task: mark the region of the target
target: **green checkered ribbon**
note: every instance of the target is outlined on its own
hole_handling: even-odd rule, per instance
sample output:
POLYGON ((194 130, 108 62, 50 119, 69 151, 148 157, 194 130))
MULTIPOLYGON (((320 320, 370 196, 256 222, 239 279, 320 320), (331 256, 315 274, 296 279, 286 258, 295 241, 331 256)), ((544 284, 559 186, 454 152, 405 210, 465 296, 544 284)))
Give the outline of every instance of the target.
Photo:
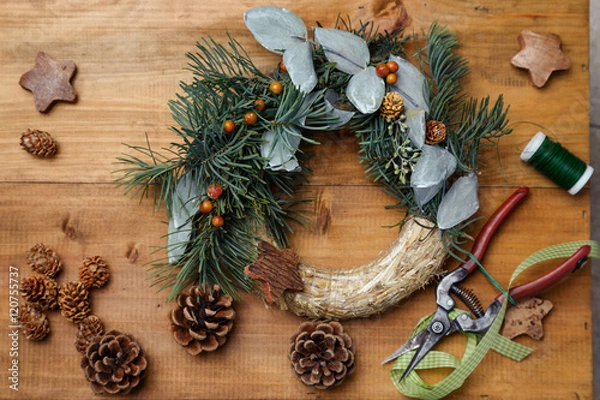
MULTIPOLYGON (((467 338, 467 343, 461 360, 450 354, 438 351, 430 351, 420 363, 400 383, 400 378, 410 362, 415 352, 411 351, 400 356, 394 364, 390 373, 392 381, 398 390, 407 397, 429 400, 436 400, 444 397, 460 387, 481 361, 490 349, 519 362, 531 353, 532 349, 519 344, 500 335, 499 331, 503 321, 508 302, 506 296, 499 313, 484 336, 464 332, 467 338), (428 384, 419 377, 416 371, 432 368, 455 368, 452 372, 444 379, 433 385, 428 384)), ((600 258, 600 244, 594 241, 575 241, 556 245, 541 250, 531 255, 518 266, 512 275, 508 285, 509 289, 516 278, 529 267, 543 261, 568 257, 583 245, 591 245, 590 258, 600 258)), ((424 330, 434 314, 431 314, 421 319, 413 331, 411 337, 424 330)), ((455 309, 449 314, 451 319, 456 318, 462 311, 455 309)))

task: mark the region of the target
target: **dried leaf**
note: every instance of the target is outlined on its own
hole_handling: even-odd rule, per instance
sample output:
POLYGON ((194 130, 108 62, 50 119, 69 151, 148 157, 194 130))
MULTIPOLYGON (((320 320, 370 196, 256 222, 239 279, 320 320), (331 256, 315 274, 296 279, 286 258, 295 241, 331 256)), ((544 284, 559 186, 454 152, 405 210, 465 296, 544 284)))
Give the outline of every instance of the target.
POLYGON ((390 59, 398 64, 399 68, 396 74, 398 79, 396 83, 390 86, 390 90, 398 92, 403 97, 406 110, 417 108, 423 109, 427 114, 429 111, 428 100, 428 91, 425 77, 419 69, 403 58, 392 55, 390 59))
POLYGON ((442 200, 438 209, 437 218, 437 223, 440 229, 449 229, 459 224, 474 214, 479 209, 478 190, 479 185, 476 173, 470 173, 469 175, 461 177, 455 182, 442 200))
POLYGON ((425 143, 426 127, 425 110, 418 108, 413 108, 405 111, 406 120, 406 124, 408 127, 408 136, 411 141, 413 145, 419 149, 422 149, 425 143))
POLYGON ((286 50, 298 42, 298 38, 307 39, 307 30, 303 20, 293 12, 285 8, 273 6, 260 6, 248 10, 244 15, 244 20, 247 27, 259 43, 267 49, 273 52, 281 54, 286 50))
POLYGON ((385 95, 385 85, 384 80, 377 75, 374 67, 370 66, 353 76, 347 85, 346 94, 351 103, 363 114, 370 114, 378 110, 382 102, 385 95))
POLYGON ((173 263, 182 255, 185 249, 185 243, 187 243, 191 234, 192 223, 190 219, 198 212, 199 200, 199 190, 191 174, 187 174, 180 178, 175 187, 172 195, 169 209, 170 215, 167 242, 167 250, 169 262, 173 263))
POLYGON ((314 89, 317 84, 318 80, 314 67, 312 55, 312 46, 308 41, 292 43, 285 51, 283 55, 283 61, 290 77, 295 86, 301 91, 305 93, 309 93, 314 89))
POLYGON ((323 47, 324 53, 329 61, 336 64, 336 68, 343 72, 354 75, 364 70, 367 66, 370 59, 370 53, 367 44, 364 39, 347 31, 335 29, 319 28, 314 28, 313 34, 316 41, 323 47))
POLYGON ((455 171, 457 164, 456 158, 447 150, 439 146, 423 145, 421 155, 417 161, 411 175, 410 184, 413 190, 418 206, 421 208, 435 196, 443 186, 445 182, 455 171))
POLYGON ((332 89, 328 89, 325 93, 324 97, 327 105, 331 107, 328 107, 327 117, 335 117, 340 121, 336 124, 331 126, 331 129, 337 129, 347 124, 352 118, 355 114, 354 112, 342 110, 338 108, 340 98, 339 94, 332 89))

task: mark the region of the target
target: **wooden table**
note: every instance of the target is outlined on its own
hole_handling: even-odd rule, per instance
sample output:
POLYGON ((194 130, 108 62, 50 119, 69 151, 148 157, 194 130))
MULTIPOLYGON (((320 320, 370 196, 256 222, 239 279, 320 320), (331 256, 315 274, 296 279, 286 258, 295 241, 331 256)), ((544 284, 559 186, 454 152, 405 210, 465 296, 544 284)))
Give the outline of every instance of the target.
MULTIPOLYGON (((164 212, 153 213, 150 201, 131 200, 114 183, 117 157, 128 149, 122 144, 144 144, 144 134, 158 149, 176 138, 167 129, 174 124, 166 102, 174 97, 180 80, 190 80, 184 53, 194 51, 195 42, 207 35, 224 41, 226 29, 239 40, 262 69, 270 70, 278 59, 258 46, 243 24, 242 13, 260 2, 156 0, 68 1, 57 2, 4 0, 0 5, 0 157, 4 164, 0 172, 0 298, 0 398, 71 399, 95 398, 84 379, 73 343, 76 328, 56 312, 50 314, 52 333, 44 342, 31 342, 19 336, 17 357, 10 355, 9 265, 18 268, 19 279, 31 274, 23 253, 33 244, 41 241, 57 251, 65 264, 59 282, 75 280, 82 258, 99 254, 108 261, 112 270, 110 285, 92 293, 93 312, 104 320, 105 328, 133 333, 147 350, 150 366, 144 386, 130 397, 147 399, 188 398, 314 398, 367 399, 402 398, 389 379, 389 366, 379 362, 406 339, 418 318, 434 310, 434 296, 430 287, 386 315, 345 322, 357 346, 357 369, 339 388, 325 392, 313 390, 294 380, 287 359, 288 339, 303 319, 286 312, 265 308, 257 296, 248 293, 236 307, 239 316, 228 344, 218 352, 195 358, 188 355, 171 338, 167 316, 172 305, 149 284, 146 263, 157 257, 151 251, 164 244, 164 212), (79 68, 73 83, 80 97, 76 104, 59 103, 47 115, 35 111, 32 94, 18 86, 19 76, 30 69, 39 50, 59 60, 74 60, 79 68), (60 152, 54 159, 38 159, 19 149, 19 134, 29 127, 50 131, 59 142, 60 152), (8 370, 13 359, 18 359, 19 393, 9 389, 8 370)), ((273 2, 296 11, 309 26, 318 21, 330 28, 339 14, 362 20, 375 19, 382 28, 391 29, 399 23, 407 24, 407 32, 422 32, 434 19, 449 27, 462 43, 460 51, 470 62, 472 72, 467 89, 475 97, 505 95, 514 132, 495 147, 482 152, 481 215, 487 217, 517 186, 528 185, 532 191, 526 203, 505 223, 485 257, 486 268, 504 284, 517 264, 534 251, 561 242, 589 238, 589 189, 573 197, 518 159, 521 148, 540 127, 581 158, 588 158, 588 1, 576 0, 558 2, 520 1, 334 1, 273 2), (518 52, 517 35, 524 29, 560 35, 572 68, 554 75, 543 89, 532 87, 525 71, 510 66, 510 59, 518 52)), ((541 296, 555 305, 544 321, 545 337, 539 342, 522 336, 516 340, 535 349, 533 354, 519 364, 490 352, 464 386, 448 398, 459 399, 592 399, 592 380, 590 266, 541 296)), ((393 201, 365 179, 356 158, 357 144, 353 137, 323 136, 323 155, 315 159, 310 190, 316 195, 314 224, 293 236, 292 245, 307 261, 345 267, 371 260, 392 241, 396 231, 381 227, 397 222, 400 214, 382 208, 393 201)), ((469 281, 486 305, 495 295, 488 283, 478 275, 469 281)))

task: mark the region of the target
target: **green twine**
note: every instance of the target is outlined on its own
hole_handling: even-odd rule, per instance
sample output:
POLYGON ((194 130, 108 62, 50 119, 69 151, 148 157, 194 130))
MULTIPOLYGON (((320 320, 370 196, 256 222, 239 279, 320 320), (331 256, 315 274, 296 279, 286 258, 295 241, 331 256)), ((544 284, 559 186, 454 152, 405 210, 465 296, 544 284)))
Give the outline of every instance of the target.
POLYGON ((531 165, 561 187, 567 190, 572 194, 576 194, 585 184, 594 170, 586 164, 586 163, 571 153, 560 144, 551 140, 543 133, 539 132, 531 140, 521 154, 521 159, 531 165))
MULTIPOLYGON (((516 361, 520 361, 530 354, 532 350, 500 335, 499 332, 508 303, 508 297, 505 298, 500 311, 485 335, 466 334, 468 340, 462 359, 458 359, 447 353, 436 351, 430 351, 420 363, 400 382, 400 378, 412 359, 415 351, 404 353, 395 362, 390 373, 393 384, 404 395, 408 397, 429 400, 437 400, 442 398, 461 387, 466 379, 475 369, 490 349, 495 351, 516 361), (455 368, 452 372, 442 380, 433 385, 428 384, 419 377, 416 371, 418 370, 444 367, 455 368)), ((600 244, 594 241, 576 241, 551 246, 536 252, 523 261, 512 274, 508 287, 510 288, 514 280, 524 271, 531 266, 546 260, 568 257, 583 245, 589 244, 592 249, 589 256, 593 258, 600 258, 600 244)), ((422 318, 413 331, 411 336, 415 335, 424 329, 434 314, 422 318)), ((461 312, 455 309, 450 314, 450 318, 455 318, 461 312)))
POLYGON ((510 296, 509 292, 502 287, 484 267, 479 261, 472 253, 468 252, 468 256, 475 262, 478 267, 479 271, 490 281, 492 285, 498 289, 504 296, 508 298, 509 302, 514 305, 516 305, 515 300, 510 296))

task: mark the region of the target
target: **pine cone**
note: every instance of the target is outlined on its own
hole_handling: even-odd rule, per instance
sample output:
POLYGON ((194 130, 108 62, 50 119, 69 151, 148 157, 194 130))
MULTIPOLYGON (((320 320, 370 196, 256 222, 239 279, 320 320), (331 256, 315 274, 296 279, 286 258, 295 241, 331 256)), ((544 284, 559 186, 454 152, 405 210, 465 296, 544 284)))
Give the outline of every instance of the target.
POLYGON ((326 389, 338 385, 349 375, 354 371, 354 353, 352 340, 339 322, 324 322, 316 321, 302 323, 297 331, 291 338, 291 342, 289 358, 291 362, 293 372, 302 383, 320 389, 326 389))
POLYGON ((24 299, 33 305, 37 305, 42 310, 52 310, 58 307, 57 299, 58 291, 58 286, 54 279, 42 274, 34 273, 34 274, 23 279, 20 286, 20 292, 24 299))
POLYGON ((27 251, 26 255, 30 266, 34 271, 48 276, 52 278, 59 272, 62 266, 62 263, 56 252, 45 246, 42 242, 34 245, 27 251))
POLYGON ((212 291, 206 294, 199 286, 192 287, 188 293, 182 293, 177 296, 176 301, 178 307, 171 312, 171 328, 176 342, 183 346, 191 355, 197 355, 203 351, 213 351, 225 344, 227 335, 232 328, 235 316, 235 312, 232 306, 232 296, 222 293, 218 285, 214 285, 212 291))
POLYGON ((92 341, 99 335, 103 334, 103 327, 102 322, 99 317, 94 315, 90 315, 78 322, 78 330, 76 334, 75 346, 78 352, 85 354, 87 348, 92 341))
POLYGON ((42 157, 50 157, 57 153, 58 145, 54 138, 47 132, 35 129, 33 131, 27 128, 27 131, 22 133, 20 140, 20 144, 23 149, 34 155, 42 157))
POLYGON ((46 315, 40 308, 29 303, 26 303, 19 307, 18 319, 21 326, 22 331, 27 339, 40 340, 44 339, 46 337, 50 330, 49 322, 46 315))
POLYGON ((403 99, 400 94, 396 92, 391 91, 386 93, 382 103, 380 107, 380 113, 382 117, 389 121, 396 120, 404 110, 404 103, 403 99))
POLYGON ((87 348, 80 364, 87 380, 91 383, 91 387, 95 394, 126 394, 139 385, 145 374, 148 364, 144 350, 132 335, 113 330, 103 335, 96 336, 87 348))
POLYGON ((82 283, 78 281, 72 281, 61 286, 58 295, 58 303, 60 307, 62 315, 73 322, 78 322, 88 316, 91 312, 89 298, 89 292, 86 286, 82 283))
POLYGON ((83 260, 83 264, 80 266, 79 273, 80 281, 86 286, 99 288, 105 285, 109 277, 109 272, 107 263, 99 256, 92 257, 87 257, 83 260))
POLYGON ((447 130, 445 124, 439 121, 430 120, 426 122, 426 132, 425 143, 432 145, 440 143, 444 141, 446 137, 446 132, 447 130))

